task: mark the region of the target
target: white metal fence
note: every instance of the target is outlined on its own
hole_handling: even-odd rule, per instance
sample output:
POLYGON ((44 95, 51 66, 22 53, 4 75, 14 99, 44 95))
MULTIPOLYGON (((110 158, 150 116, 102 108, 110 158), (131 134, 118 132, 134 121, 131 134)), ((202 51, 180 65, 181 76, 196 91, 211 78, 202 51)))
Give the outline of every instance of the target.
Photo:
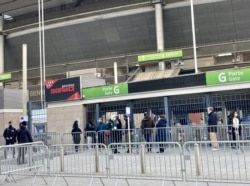
POLYGON ((6 146, 0 146, 0 153, 1 158, 0 167, 0 173, 5 176, 3 182, 7 180, 10 181, 14 175, 33 176, 35 181, 36 176, 51 176, 55 178, 54 183, 57 183, 57 177, 72 177, 97 178, 99 179, 108 178, 119 180, 120 179, 156 180, 171 181, 203 182, 228 183, 241 183, 250 184, 250 169, 248 165, 250 161, 250 141, 236 140, 238 141, 217 141, 219 148, 214 152, 211 148, 209 141, 199 141, 201 142, 192 141, 183 143, 173 142, 156 142, 110 143, 107 147, 103 144, 93 144, 90 146, 87 144, 61 144, 49 146, 49 150, 42 142, 38 142, 6 146), (232 149, 232 143, 237 144, 232 149))

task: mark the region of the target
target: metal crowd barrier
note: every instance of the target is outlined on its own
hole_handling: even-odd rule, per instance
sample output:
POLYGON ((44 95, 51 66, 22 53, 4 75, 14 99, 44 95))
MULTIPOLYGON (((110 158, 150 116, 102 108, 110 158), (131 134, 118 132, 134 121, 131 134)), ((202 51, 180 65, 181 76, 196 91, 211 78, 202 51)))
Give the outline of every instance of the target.
POLYGON ((26 175, 33 176, 37 175, 41 172, 47 172, 47 160, 46 162, 48 152, 48 148, 41 142, 36 142, 32 143, 18 144, 14 145, 0 146, 1 161, 0 162, 0 174, 4 176, 4 180, 3 178, 2 182, 9 181, 14 177, 12 176, 16 174, 21 175, 26 175))
POLYGON ((212 183, 236 183, 249 184, 250 170, 249 164, 250 158, 250 141, 216 141, 219 145, 219 149, 215 151, 211 150, 210 142, 186 142, 183 147, 184 162, 185 172, 185 181, 193 181, 212 183), (234 149, 230 146, 235 143, 236 147, 234 149))
POLYGON ((211 147, 209 141, 202 141, 198 142, 194 141, 182 144, 177 142, 151 142, 147 143, 143 142, 131 143, 109 143, 108 148, 103 144, 93 144, 90 146, 87 144, 68 144, 52 145, 48 148, 43 143, 39 142, 24 144, 5 146, 0 146, 0 153, 2 156, 0 166, 0 173, 5 176, 4 181, 11 180, 13 175, 33 176, 35 181, 35 176, 49 176, 55 178, 53 185, 57 182, 57 177, 63 177, 67 185, 66 177, 70 177, 95 178, 100 179, 107 178, 116 179, 117 186, 119 179, 132 179, 143 180, 152 179, 165 181, 206 182, 223 183, 240 183, 249 184, 250 170, 248 163, 250 160, 250 141, 236 140, 238 141, 217 141, 219 149, 215 151, 211 147), (234 148, 230 147, 234 144, 234 148))
POLYGON ((99 144, 91 145, 89 150, 88 148, 89 146, 85 144, 62 144, 60 145, 51 145, 49 154, 51 158, 49 166, 50 168, 49 172, 50 176, 54 176, 67 177, 73 176, 88 177, 92 178, 96 177, 99 178, 108 177, 107 172, 107 150, 105 144, 99 144))
MULTIPOLYGON (((156 142, 160 141, 171 142, 177 142, 182 143, 190 141, 209 141, 208 125, 179 125, 181 126, 176 126, 161 128, 154 127, 156 128, 144 129, 136 128, 130 130, 131 142, 147 142, 147 139, 145 137, 145 133, 150 133, 150 137, 148 139, 149 142, 156 142)), ((89 142, 88 137, 92 138, 90 144, 98 143, 102 143, 107 145, 111 143, 128 143, 128 129, 118 129, 116 130, 97 131, 99 132, 92 131, 90 132, 83 131, 80 135, 81 140, 80 143, 82 144, 86 144, 89 142)), ((48 146, 52 145, 61 144, 73 144, 73 137, 71 133, 64 133, 62 134, 54 132, 47 133, 38 133, 33 135, 34 141, 42 141, 48 146)), ((231 139, 228 133, 228 125, 220 125, 222 124, 214 126, 217 128, 217 139, 221 141, 228 141, 231 139)), ((250 124, 241 124, 242 128, 242 133, 240 137, 241 140, 250 140, 250 124)), ((3 142, 4 145, 4 139, 3 142)))
POLYGON ((48 132, 44 133, 37 133, 32 135, 33 139, 35 142, 38 141, 42 141, 45 145, 49 146, 57 144, 61 144, 61 135, 60 133, 52 132, 48 132))
POLYGON ((161 143, 131 143, 132 147, 130 152, 128 151, 130 143, 121 144, 127 148, 123 149, 119 149, 119 143, 113 143, 108 146, 109 154, 109 168, 108 166, 109 173, 109 177, 115 179, 145 179, 170 180, 179 180, 179 181, 183 180, 182 153, 182 149, 179 143, 169 142, 165 142, 161 143), (160 152, 160 148, 164 148, 164 152, 160 152), (146 150, 150 147, 150 151, 146 150), (117 149, 119 152, 115 153, 117 149))

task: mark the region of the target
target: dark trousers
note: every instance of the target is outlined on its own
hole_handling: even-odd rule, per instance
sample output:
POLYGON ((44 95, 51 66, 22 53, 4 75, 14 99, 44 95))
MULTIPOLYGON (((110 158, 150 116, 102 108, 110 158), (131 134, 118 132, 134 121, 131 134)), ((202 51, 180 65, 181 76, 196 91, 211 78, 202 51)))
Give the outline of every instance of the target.
POLYGON ((24 164, 25 162, 25 156, 27 149, 26 147, 19 147, 18 151, 18 155, 17 162, 19 164, 24 164))
MULTIPOLYGON (((237 129, 236 130, 233 126, 232 129, 232 135, 231 133, 232 137, 233 142, 234 141, 239 140, 239 139, 241 135, 241 128, 237 129)), ((236 143, 231 143, 231 146, 236 146, 236 143)))
MULTIPOLYGON (((78 152, 79 148, 79 145, 75 145, 75 152, 78 152)), ((80 144, 80 140, 79 142, 77 141, 78 142, 74 142, 74 144, 80 144)))
MULTIPOLYGON (((145 136, 144 137, 147 143, 150 143, 151 141, 151 133, 147 133, 143 135, 145 136)), ((151 151, 152 145, 153 144, 147 144, 148 152, 151 151)))
MULTIPOLYGON (((99 132, 98 135, 98 143, 105 144, 104 136, 105 138, 104 133, 104 132, 99 132)), ((102 145, 99 145, 99 148, 102 148, 102 145)))
MULTIPOLYGON (((118 143, 119 142, 118 139, 118 135, 119 131, 111 131, 111 143, 118 143)), ((118 150, 118 145, 117 144, 112 146, 113 153, 119 153, 118 150)))
POLYGON ((164 144, 159 144, 159 150, 160 152, 164 152, 164 144))

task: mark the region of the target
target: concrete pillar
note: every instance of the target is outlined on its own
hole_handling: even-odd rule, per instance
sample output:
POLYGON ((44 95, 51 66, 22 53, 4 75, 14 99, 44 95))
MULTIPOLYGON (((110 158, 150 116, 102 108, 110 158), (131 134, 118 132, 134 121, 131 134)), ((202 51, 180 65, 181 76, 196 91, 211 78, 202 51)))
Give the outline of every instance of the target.
MULTIPOLYGON (((212 106, 212 98, 211 93, 206 93, 205 96, 206 106, 205 113, 206 119, 207 119, 208 116, 207 111, 207 107, 208 107, 212 106)), ((206 120, 204 120, 204 123, 207 123, 207 120, 206 120)))
POLYGON ((169 104, 169 99, 168 97, 164 97, 164 106, 165 114, 167 122, 167 123, 166 133, 167 141, 171 141, 170 131, 171 123, 170 111, 169 104))
MULTIPOLYGON (((3 33, 2 33, 3 31, 3 25, 4 19, 3 19, 4 17, 1 13, 0 15, 0 31, 2 34, 1 33, 0 36, 0 74, 4 72, 4 37, 3 33)), ((3 85, 2 81, 1 83, 0 81, 0 87, 4 86, 3 85)))
POLYGON ((117 62, 114 62, 114 84, 117 84, 118 83, 118 79, 117 68, 117 62))
MULTIPOLYGON (((157 51, 159 52, 163 52, 164 50, 164 35, 163 18, 163 10, 162 1, 155 1, 155 13, 156 27, 156 31, 157 47, 157 51)), ((163 61, 164 62, 159 62, 159 70, 165 70, 165 62, 163 61)))

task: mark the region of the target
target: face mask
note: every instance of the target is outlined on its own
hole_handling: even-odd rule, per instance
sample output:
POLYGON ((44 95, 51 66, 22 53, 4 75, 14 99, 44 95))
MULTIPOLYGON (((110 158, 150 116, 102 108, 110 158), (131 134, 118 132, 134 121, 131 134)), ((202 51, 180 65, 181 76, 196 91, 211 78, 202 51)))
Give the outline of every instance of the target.
POLYGON ((102 122, 102 120, 99 120, 99 122, 102 122))

